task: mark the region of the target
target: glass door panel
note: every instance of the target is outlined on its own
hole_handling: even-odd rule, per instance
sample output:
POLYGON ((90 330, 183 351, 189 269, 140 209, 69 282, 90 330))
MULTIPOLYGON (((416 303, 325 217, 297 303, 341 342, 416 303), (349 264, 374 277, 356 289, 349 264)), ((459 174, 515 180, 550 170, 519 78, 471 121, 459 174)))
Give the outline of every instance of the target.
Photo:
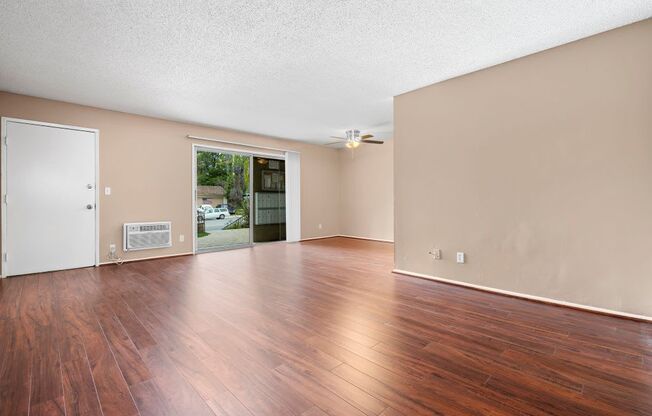
POLYGON ((286 240, 285 188, 285 161, 277 159, 260 157, 255 156, 253 160, 253 192, 254 197, 252 201, 253 205, 252 213, 253 225, 253 239, 254 243, 286 240))
POLYGON ((195 199, 197 222, 197 237, 196 246, 198 252, 218 250, 251 245, 250 210, 251 155, 215 151, 198 148, 196 152, 196 192, 195 199))

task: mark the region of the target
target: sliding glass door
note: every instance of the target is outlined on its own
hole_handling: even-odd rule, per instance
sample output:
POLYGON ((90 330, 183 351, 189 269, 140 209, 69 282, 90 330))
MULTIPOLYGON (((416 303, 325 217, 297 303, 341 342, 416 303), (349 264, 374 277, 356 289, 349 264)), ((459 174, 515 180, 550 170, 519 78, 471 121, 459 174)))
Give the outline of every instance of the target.
POLYGON ((252 234, 250 226, 252 155, 230 152, 225 152, 198 147, 195 149, 196 175, 195 210, 197 227, 196 236, 196 244, 197 252, 212 251, 252 245, 252 234))
POLYGON ((286 214, 285 207, 286 203, 285 184, 285 160, 266 157, 255 157, 252 170, 253 174, 252 210, 253 236, 254 243, 279 241, 286 241, 286 214))

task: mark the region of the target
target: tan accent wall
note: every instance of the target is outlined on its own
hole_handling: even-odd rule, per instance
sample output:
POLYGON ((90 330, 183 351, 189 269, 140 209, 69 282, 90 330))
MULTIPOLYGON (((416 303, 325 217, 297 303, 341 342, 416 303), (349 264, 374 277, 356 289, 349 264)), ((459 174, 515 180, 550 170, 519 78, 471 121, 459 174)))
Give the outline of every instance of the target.
POLYGON ((652 20, 648 20, 395 97, 395 156, 396 268, 495 288, 652 317, 652 20), (443 249, 443 261, 434 261, 427 253, 432 246, 443 249), (467 264, 455 264, 456 251, 467 252, 467 264))
POLYGON ((343 235, 394 241, 394 198, 393 175, 393 140, 388 140, 382 145, 362 145, 354 150, 343 148, 339 150, 341 184, 340 189, 340 230, 343 235))
MULTIPOLYGON (((26 119, 100 129, 100 259, 106 262, 109 244, 113 242, 122 247, 122 224, 126 222, 169 220, 173 223, 173 248, 126 253, 125 258, 137 258, 187 253, 192 251, 192 203, 191 196, 192 168, 191 149, 193 143, 186 135, 217 138, 301 152, 301 236, 306 238, 339 234, 339 221, 338 210, 332 206, 339 194, 338 150, 315 145, 175 122, 26 96, 0 92, 0 116, 26 119), (112 187, 112 195, 104 196, 103 189, 106 185, 112 187), (185 235, 185 242, 179 242, 179 234, 185 235)), ((210 146, 220 144, 202 141, 193 142, 210 146)))

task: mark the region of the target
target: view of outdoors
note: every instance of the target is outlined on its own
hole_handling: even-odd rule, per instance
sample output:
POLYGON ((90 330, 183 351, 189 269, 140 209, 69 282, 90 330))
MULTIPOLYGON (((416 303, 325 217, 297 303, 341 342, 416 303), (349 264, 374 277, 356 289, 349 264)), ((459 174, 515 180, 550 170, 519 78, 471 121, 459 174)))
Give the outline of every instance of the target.
POLYGON ((208 250, 240 245, 250 244, 250 195, 249 191, 250 177, 250 156, 244 155, 197 150, 197 191, 196 195, 197 219, 197 246, 199 251, 208 250))

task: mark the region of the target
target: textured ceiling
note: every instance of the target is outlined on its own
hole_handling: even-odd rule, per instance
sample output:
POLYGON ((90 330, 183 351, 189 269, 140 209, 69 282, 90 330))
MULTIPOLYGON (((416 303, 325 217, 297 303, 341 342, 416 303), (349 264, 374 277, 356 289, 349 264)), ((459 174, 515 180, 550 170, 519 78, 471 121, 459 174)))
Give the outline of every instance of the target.
POLYGON ((378 0, 374 1, 294 0, 189 1, 169 0, 132 1, 69 0, 0 0, 0 90, 15 92, 128 112, 321 143, 351 127, 391 137, 393 96, 452 77, 520 57, 652 16, 652 0, 378 0))

